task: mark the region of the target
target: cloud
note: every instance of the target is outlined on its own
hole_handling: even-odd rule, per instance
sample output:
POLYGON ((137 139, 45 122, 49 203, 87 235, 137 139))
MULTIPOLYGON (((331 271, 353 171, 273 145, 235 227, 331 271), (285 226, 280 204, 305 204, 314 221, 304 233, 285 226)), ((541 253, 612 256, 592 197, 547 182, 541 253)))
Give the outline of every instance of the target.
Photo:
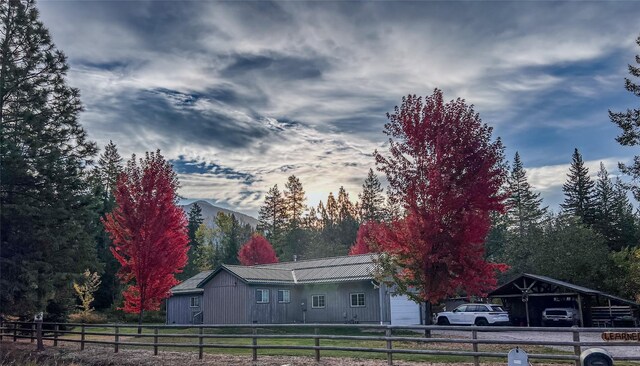
MULTIPOLYGON (((70 57, 69 82, 80 89, 86 110, 80 120, 100 146, 113 139, 124 155, 160 148, 174 162, 182 180, 182 194, 187 197, 214 198, 254 214, 266 190, 275 183, 282 186, 291 173, 301 178, 312 203, 344 184, 354 199, 369 168, 374 165, 371 153, 387 140, 382 131, 386 114, 408 94, 428 95, 435 87, 443 88, 446 98, 464 97, 493 126, 510 150, 520 150, 538 167, 559 167, 570 158, 559 153, 568 144, 589 150, 594 158, 627 155, 616 148, 612 137, 609 145, 595 142, 615 135, 614 126, 598 127, 607 121, 606 110, 628 107, 620 82, 632 57, 637 30, 628 29, 640 16, 640 9, 628 2, 601 3, 351 2, 94 2, 40 2, 41 14, 57 45, 70 57)), ((559 190, 552 173, 532 170, 541 188, 549 195, 559 190)))

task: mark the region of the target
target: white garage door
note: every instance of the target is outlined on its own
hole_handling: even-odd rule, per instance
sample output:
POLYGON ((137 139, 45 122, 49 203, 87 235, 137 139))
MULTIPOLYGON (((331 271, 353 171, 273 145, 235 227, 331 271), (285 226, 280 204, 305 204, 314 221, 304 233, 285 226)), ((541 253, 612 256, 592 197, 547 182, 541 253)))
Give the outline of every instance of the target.
POLYGON ((391 325, 420 325, 420 308, 418 304, 404 295, 399 295, 397 296, 391 296, 390 302, 391 318, 391 325))

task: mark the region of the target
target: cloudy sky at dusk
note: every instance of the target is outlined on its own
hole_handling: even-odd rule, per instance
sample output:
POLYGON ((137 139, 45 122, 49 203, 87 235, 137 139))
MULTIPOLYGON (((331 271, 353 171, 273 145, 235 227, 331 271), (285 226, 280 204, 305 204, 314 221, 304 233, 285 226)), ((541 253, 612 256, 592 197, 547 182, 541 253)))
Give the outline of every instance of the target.
POLYGON ((601 160, 614 175, 618 161, 629 161, 638 149, 619 147, 614 139, 618 131, 608 119, 607 111, 637 107, 638 100, 622 88, 628 65, 640 50, 633 42, 640 33, 640 2, 377 2, 137 1, 40 1, 41 16, 57 46, 67 54, 70 66, 69 81, 80 89, 86 110, 80 120, 101 147, 112 139, 124 156, 160 148, 172 160, 180 178, 182 197, 212 199, 222 206, 255 215, 267 190, 277 182, 281 188, 291 173, 301 178, 311 205, 343 185, 355 199, 369 168, 374 166, 372 151, 384 148, 384 116, 408 94, 428 95, 436 87, 442 88, 447 99, 462 97, 475 106, 482 118, 506 144, 508 159, 519 150, 531 181, 554 211, 562 198, 561 189, 574 147, 580 149, 594 176, 601 160))

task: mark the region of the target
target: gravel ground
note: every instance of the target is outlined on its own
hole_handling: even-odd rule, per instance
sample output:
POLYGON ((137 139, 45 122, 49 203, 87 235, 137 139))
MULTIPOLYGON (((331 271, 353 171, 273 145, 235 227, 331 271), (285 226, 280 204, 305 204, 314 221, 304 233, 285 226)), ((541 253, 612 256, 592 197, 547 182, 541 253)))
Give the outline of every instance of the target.
MULTIPOLYGON (((518 340, 539 341, 573 341, 572 333, 540 332, 479 332, 477 338, 484 339, 518 340)), ((614 357, 640 356, 640 343, 636 343, 630 342, 630 346, 597 346, 606 350, 614 357)), ((581 341, 596 342, 603 342, 600 333, 580 333, 581 341)), ((469 338, 469 331, 441 331, 441 335, 450 337, 452 336, 469 338)), ((551 347, 559 350, 572 351, 573 347, 566 347, 554 346, 551 347)), ((519 346, 526 351, 527 346, 519 346)))
MULTIPOLYGON (((75 347, 49 347, 42 353, 38 354, 38 365, 43 364, 43 360, 47 355, 51 365, 86 366, 153 366, 157 365, 174 366, 230 365, 237 366, 319 366, 379 366, 386 365, 386 360, 377 360, 346 358, 323 358, 319 364, 309 357, 275 356, 259 356, 258 363, 253 363, 247 355, 242 356, 205 354, 203 360, 199 360, 196 352, 161 352, 155 357, 151 351, 141 350, 121 350, 118 354, 114 354, 111 348, 107 348, 96 346, 88 346, 84 351, 80 351, 75 347)), ((13 343, 5 342, 0 344, 1 354, 9 354, 18 352, 34 354, 34 345, 29 343, 13 343)), ((402 366, 450 366, 454 364, 396 361, 393 365, 402 366)), ((483 362, 482 366, 504 366, 504 363, 488 363, 483 362)), ((14 365, 10 360, 6 362, 0 362, 0 365, 14 365)), ((472 363, 456 363, 456 365, 467 366, 472 366, 472 363)), ((553 364, 540 364, 536 363, 535 366, 558 366, 553 364)))

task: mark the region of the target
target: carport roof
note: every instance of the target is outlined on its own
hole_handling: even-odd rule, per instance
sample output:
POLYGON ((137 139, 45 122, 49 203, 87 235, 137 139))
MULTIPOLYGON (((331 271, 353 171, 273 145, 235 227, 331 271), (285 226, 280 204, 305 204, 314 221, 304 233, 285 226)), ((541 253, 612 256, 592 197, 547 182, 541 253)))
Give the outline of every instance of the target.
POLYGON ((516 285, 521 279, 526 278, 538 281, 545 283, 588 296, 599 296, 632 306, 638 306, 637 302, 625 299, 596 290, 573 284, 545 276, 527 273, 523 273, 509 281, 500 287, 488 294, 489 297, 499 297, 507 295, 519 294, 523 293, 516 285))

